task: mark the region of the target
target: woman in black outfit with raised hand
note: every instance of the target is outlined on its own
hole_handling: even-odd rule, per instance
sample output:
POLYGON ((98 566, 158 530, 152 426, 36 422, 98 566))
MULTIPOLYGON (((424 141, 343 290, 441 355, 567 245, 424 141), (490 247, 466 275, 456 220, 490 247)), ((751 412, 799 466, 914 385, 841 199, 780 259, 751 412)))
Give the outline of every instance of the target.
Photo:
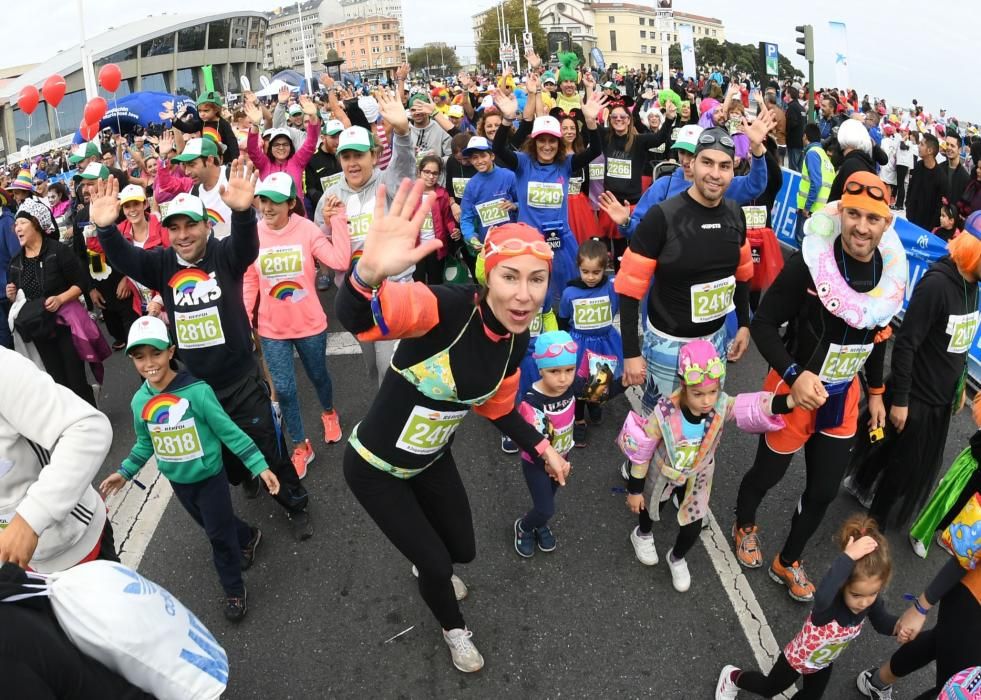
POLYGON ((476 554, 469 500, 450 451, 454 432, 472 406, 527 452, 542 456, 549 474, 563 485, 571 467, 515 410, 518 370, 529 341, 528 328, 541 307, 548 289, 552 250, 537 230, 525 224, 508 224, 491 229, 483 247, 487 288, 457 285, 392 284, 386 278, 419 262, 442 245, 437 239, 419 243, 418 235, 430 205, 419 206, 423 183, 404 180, 386 215, 382 187, 362 255, 338 292, 336 311, 340 322, 361 340, 402 338, 373 403, 363 421, 353 429, 344 457, 344 476, 353 493, 384 534, 413 564, 421 595, 440 624, 455 667, 467 673, 482 669, 483 659, 472 642, 457 601, 467 596, 466 586, 453 573, 453 564, 470 562, 476 554))

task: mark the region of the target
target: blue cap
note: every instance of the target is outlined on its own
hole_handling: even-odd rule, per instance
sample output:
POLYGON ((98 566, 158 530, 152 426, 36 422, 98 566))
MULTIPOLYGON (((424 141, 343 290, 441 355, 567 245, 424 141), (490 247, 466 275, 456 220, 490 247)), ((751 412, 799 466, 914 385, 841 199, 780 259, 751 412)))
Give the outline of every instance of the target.
POLYGON ((556 330, 543 333, 536 338, 533 358, 540 370, 560 367, 575 366, 577 358, 577 345, 568 332, 556 330))
POLYGON ((966 219, 963 227, 963 231, 968 233, 978 239, 981 239, 981 210, 971 213, 966 219))

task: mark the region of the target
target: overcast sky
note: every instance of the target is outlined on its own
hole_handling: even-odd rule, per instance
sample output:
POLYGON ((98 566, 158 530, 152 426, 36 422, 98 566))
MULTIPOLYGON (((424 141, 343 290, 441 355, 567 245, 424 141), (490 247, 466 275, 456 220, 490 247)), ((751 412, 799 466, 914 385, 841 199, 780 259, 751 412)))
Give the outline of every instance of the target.
MULTIPOLYGON (((795 55, 794 25, 808 23, 815 27, 817 85, 833 84, 833 58, 827 21, 843 21, 848 26, 850 82, 862 94, 885 97, 890 103, 907 105, 915 98, 933 113, 942 107, 973 121, 981 121, 981 93, 972 79, 974 62, 968 52, 973 40, 970 30, 981 12, 976 3, 934 0, 927 5, 900 0, 890 4, 884 13, 880 4, 861 2, 818 2, 799 0, 737 2, 730 0, 675 0, 676 10, 720 18, 724 22, 728 39, 742 43, 775 42, 806 74, 806 64, 795 55)), ((0 47, 0 66, 43 61, 59 50, 78 43, 77 3, 70 0, 33 0, 29 2, 4 2, 4 35, 0 47)), ((403 0, 406 42, 410 47, 438 40, 457 46, 462 59, 474 56, 471 15, 494 5, 491 0, 403 0)), ((165 3, 136 1, 124 3, 114 0, 84 0, 85 26, 91 36, 107 26, 118 26, 164 9, 173 13, 201 10, 201 0, 169 0, 165 3)), ((205 4, 216 12, 238 9, 269 10, 277 3, 260 0, 210 0, 205 4)))

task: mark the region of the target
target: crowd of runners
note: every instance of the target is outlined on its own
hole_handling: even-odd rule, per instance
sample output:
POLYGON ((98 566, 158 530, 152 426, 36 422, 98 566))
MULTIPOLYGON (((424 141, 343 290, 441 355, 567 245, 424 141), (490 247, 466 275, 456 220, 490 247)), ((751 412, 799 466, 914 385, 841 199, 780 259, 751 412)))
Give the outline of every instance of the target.
MULTIPOLYGON (((253 562, 264 533, 234 514, 229 486, 276 499, 296 540, 308 540, 327 517, 302 484, 319 451, 342 441, 346 485, 382 533, 406 559, 460 672, 477 672, 485 663, 460 607, 469 590, 453 568, 477 556, 471 507, 453 456, 454 434, 471 408, 494 424, 528 484, 529 508, 513 522, 515 556, 555 551, 562 538, 549 527, 590 427, 603 421, 604 405, 637 386, 641 409, 629 412, 607 461, 625 480, 628 538, 641 565, 664 564, 679 595, 693 585, 686 555, 696 543, 710 509, 717 448, 727 426, 760 435, 755 460, 742 477, 730 523, 734 555, 746 569, 764 568, 801 606, 803 625, 766 674, 726 665, 719 674, 716 699, 778 695, 803 676, 798 698, 821 698, 836 660, 869 619, 878 633, 897 637, 897 652, 856 681, 866 697, 891 699, 894 682, 935 661, 936 679, 919 698, 978 697, 981 631, 981 429, 942 477, 942 457, 951 416, 966 405, 967 353, 977 332, 981 247, 981 142, 976 127, 955 117, 830 89, 814 95, 819 114, 807 117, 808 85, 762 84, 709 68, 697 79, 585 70, 571 53, 550 68, 530 51, 525 75, 469 75, 424 83, 402 65, 387 88, 339 85, 325 75, 314 96, 285 89, 268 103, 249 93, 232 105, 206 91, 158 137, 110 134, 19 166, 2 177, 0 221, 0 444, 0 598, 22 568, 48 573, 117 554, 103 499, 134 481, 151 457, 210 542, 227 620, 240 623, 249 609, 244 572, 253 562), (110 424, 98 409, 106 361, 114 351, 126 354, 143 381, 130 403, 136 439, 118 470, 93 487, 109 446, 110 424), (358 339, 373 400, 364 417, 345 412, 345 397, 335 395, 326 353, 328 314, 358 339), (911 545, 921 557, 936 541, 952 555, 907 611, 894 615, 878 596, 894 573, 891 547, 911 545), (804 570, 805 552, 842 484, 857 497, 856 515, 840 525, 840 554, 820 579, 804 570), (787 527, 761 532, 756 511, 801 450, 807 482, 787 527), (906 256, 893 224, 900 216, 942 238, 947 250, 909 293, 906 256), (784 181, 784 167, 802 173, 796 201, 799 250, 785 259, 771 227, 772 207, 784 181), (725 393, 727 371, 753 344, 770 367, 757 393, 725 393), (303 423, 294 354, 319 403, 320 426, 303 423), (651 534, 656 521, 677 521, 675 545, 660 557, 651 534)), ((7 633, 42 623, 0 604, 0 652, 25 688, 59 687, 7 633)), ((94 689, 128 698, 105 668, 78 671, 94 689)), ((61 637, 48 652, 54 660, 73 653, 61 637)))

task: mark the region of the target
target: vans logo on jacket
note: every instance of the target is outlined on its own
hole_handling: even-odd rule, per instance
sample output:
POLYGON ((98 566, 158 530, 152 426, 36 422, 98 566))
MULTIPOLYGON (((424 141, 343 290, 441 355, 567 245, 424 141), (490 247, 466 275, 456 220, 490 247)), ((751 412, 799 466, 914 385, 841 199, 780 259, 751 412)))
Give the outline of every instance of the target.
POLYGON ((193 306, 217 300, 221 297, 221 290, 213 273, 210 274, 198 268, 186 268, 178 271, 170 278, 168 285, 173 289, 174 306, 193 306))

